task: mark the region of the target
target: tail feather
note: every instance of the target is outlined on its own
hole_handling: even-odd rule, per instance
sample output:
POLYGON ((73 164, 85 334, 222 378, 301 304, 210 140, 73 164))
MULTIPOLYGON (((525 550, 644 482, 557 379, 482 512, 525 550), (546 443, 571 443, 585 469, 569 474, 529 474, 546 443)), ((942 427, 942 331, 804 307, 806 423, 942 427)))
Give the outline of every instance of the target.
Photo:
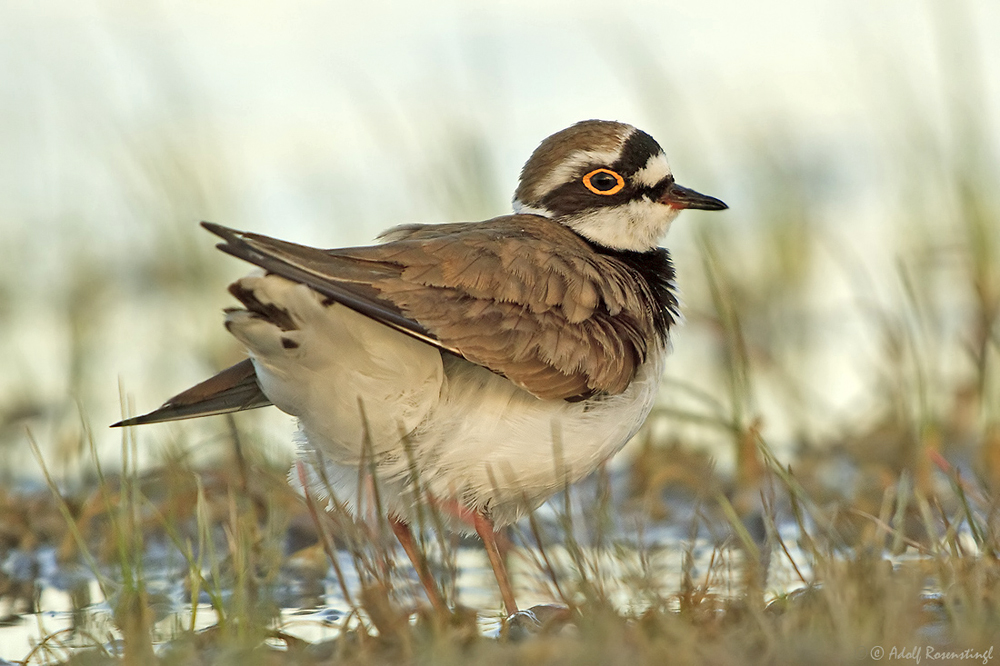
POLYGON ((206 380, 167 400, 161 407, 147 414, 122 420, 110 427, 122 427, 179 420, 246 410, 267 406, 272 404, 262 392, 258 383, 254 367, 250 359, 246 359, 220 372, 206 380))

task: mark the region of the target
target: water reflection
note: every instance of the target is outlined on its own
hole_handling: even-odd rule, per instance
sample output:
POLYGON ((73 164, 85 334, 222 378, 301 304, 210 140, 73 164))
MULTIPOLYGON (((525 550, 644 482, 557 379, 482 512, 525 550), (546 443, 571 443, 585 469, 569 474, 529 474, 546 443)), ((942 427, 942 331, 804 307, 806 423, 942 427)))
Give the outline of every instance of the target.
MULTIPOLYGON (((58 634, 59 644, 68 647, 110 646, 121 637, 113 617, 114 598, 105 601, 99 582, 81 567, 53 568, 55 552, 49 547, 32 554, 13 553, 4 564, 4 572, 30 576, 36 570, 43 574, 34 578, 34 607, 8 608, 4 625, 0 627, 0 655, 21 658, 46 637, 58 634)), ((685 571, 714 594, 726 596, 740 594, 739 572, 744 557, 739 550, 724 548, 706 539, 683 545, 656 544, 643 549, 621 545, 606 550, 581 549, 590 569, 586 574, 599 584, 607 598, 626 615, 636 615, 676 593, 683 587, 685 571)), ((353 613, 332 570, 321 578, 305 576, 293 567, 283 567, 270 590, 260 591, 280 608, 275 625, 282 632, 313 644, 334 638, 366 615, 353 613)), ((183 581, 184 572, 176 567, 146 568, 149 603, 155 614, 155 640, 167 642, 181 629, 204 630, 216 625, 219 617, 204 591, 193 609, 183 581)), ((488 560, 482 549, 462 547, 455 552, 457 604, 478 610, 481 633, 494 636, 501 626, 502 604, 488 560)), ((538 549, 518 548, 510 553, 510 566, 518 600, 524 607, 561 602, 548 573, 538 569, 543 555, 538 549)), ((546 546, 544 555, 562 584, 562 592, 582 601, 572 582, 581 579, 573 556, 565 546, 546 546)), ((786 593, 803 584, 786 559, 776 558, 771 563, 767 588, 774 593, 786 593)), ((402 568, 396 593, 402 603, 424 603, 416 574, 402 568)), ((351 553, 337 551, 348 589, 357 590, 360 584, 351 553)), ((808 576, 807 557, 793 546, 788 549, 800 570, 808 576)), ((782 537, 789 543, 794 543, 794 525, 782 537)))

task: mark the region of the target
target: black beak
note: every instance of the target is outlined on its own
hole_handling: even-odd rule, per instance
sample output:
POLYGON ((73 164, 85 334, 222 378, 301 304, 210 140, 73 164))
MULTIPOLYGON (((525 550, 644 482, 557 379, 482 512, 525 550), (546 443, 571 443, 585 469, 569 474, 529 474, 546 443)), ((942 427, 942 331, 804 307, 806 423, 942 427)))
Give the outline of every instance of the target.
POLYGON ((718 199, 681 186, 673 182, 660 198, 659 202, 677 209, 723 210, 728 208, 727 204, 718 199))

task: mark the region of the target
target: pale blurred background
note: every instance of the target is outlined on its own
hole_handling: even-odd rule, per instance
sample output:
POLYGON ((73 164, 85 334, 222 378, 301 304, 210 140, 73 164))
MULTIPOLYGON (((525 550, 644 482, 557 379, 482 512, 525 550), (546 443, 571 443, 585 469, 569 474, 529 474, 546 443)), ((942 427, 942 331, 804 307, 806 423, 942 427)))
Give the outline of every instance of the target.
MULTIPOLYGON (((38 476, 25 429, 37 440, 58 477, 70 483, 89 464, 88 437, 102 459, 115 460, 122 434, 106 427, 121 417, 119 385, 142 413, 241 356, 220 322, 228 283, 248 268, 214 250, 214 239, 196 226, 203 219, 318 246, 366 244, 382 229, 401 223, 476 220, 507 213, 520 166, 542 138, 582 118, 618 119, 646 129, 664 146, 680 183, 724 199, 732 209, 722 214, 685 213, 664 243, 674 252, 688 323, 675 337, 660 410, 650 426, 655 439, 709 449, 724 464, 732 455, 726 424, 757 424, 782 457, 893 423, 916 432, 934 426, 975 448, 1000 419, 997 354, 1000 151, 1000 4, 989 0, 938 2, 844 0, 728 2, 462 2, 404 3, 7 0, 0 8, 0 479, 10 482, 38 476)), ((151 462, 177 443, 210 457, 224 420, 141 429, 142 454, 151 462)), ((272 409, 238 417, 242 427, 263 433, 264 446, 283 456, 291 449, 291 420, 272 409)))

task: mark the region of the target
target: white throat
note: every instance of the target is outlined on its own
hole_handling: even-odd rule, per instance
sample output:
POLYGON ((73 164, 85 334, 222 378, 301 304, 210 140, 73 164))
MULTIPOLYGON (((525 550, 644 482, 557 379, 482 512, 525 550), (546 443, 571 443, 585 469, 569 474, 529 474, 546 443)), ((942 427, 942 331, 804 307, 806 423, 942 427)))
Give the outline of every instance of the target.
POLYGON ((623 205, 592 210, 583 214, 559 220, 582 236, 597 244, 614 249, 644 252, 658 247, 661 240, 681 210, 646 199, 639 199, 623 205))

